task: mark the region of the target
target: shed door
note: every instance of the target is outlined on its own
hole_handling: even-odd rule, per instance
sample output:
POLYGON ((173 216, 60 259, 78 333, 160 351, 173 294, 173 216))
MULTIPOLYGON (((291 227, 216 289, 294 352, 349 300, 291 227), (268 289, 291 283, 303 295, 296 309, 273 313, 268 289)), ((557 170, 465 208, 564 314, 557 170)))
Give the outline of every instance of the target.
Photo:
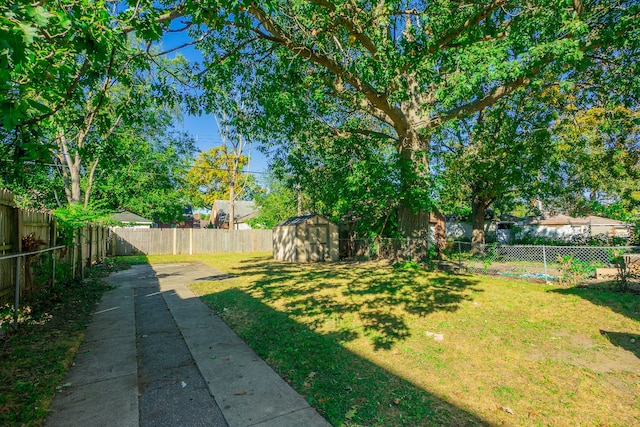
POLYGON ((310 225, 308 229, 309 245, 308 259, 313 262, 324 261, 325 257, 329 255, 328 246, 328 225, 324 224, 322 225, 310 225))

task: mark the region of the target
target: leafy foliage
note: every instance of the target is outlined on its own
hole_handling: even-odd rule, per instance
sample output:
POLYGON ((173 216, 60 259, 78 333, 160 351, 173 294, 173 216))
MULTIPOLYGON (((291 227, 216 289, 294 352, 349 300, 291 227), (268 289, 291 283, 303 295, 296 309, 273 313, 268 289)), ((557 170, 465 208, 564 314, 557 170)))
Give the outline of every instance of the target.
POLYGON ((186 175, 186 179, 194 206, 211 207, 215 200, 228 200, 231 181, 242 188, 246 188, 252 183, 253 179, 250 175, 241 172, 248 160, 247 156, 235 153, 227 145, 220 145, 200 153, 186 175))
POLYGON ((297 215, 298 195, 296 191, 286 186, 286 183, 273 177, 268 180, 268 191, 255 194, 255 204, 259 208, 258 215, 248 221, 252 228, 259 228, 270 229, 279 223, 286 219, 297 215))

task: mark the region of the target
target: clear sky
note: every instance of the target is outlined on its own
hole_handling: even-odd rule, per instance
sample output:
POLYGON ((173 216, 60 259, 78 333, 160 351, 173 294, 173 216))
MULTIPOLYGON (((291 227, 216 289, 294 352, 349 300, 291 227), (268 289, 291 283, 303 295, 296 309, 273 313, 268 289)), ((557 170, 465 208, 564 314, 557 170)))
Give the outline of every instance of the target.
MULTIPOLYGON (((201 151, 205 151, 213 147, 223 143, 217 128, 215 120, 212 115, 195 116, 185 114, 182 123, 176 126, 179 130, 188 132, 195 137, 196 147, 201 151)), ((268 168, 268 161, 264 154, 259 151, 257 146, 252 146, 250 153, 246 153, 250 159, 246 171, 266 172, 268 168)), ((191 40, 185 32, 165 34, 162 41, 163 49, 168 50, 182 45, 191 40)), ((189 60, 198 62, 202 62, 202 57, 197 50, 190 46, 169 55, 172 56, 179 53, 189 60)), ((180 22, 173 22, 171 28, 180 28, 180 22)), ((256 178, 260 178, 259 174, 256 178)))

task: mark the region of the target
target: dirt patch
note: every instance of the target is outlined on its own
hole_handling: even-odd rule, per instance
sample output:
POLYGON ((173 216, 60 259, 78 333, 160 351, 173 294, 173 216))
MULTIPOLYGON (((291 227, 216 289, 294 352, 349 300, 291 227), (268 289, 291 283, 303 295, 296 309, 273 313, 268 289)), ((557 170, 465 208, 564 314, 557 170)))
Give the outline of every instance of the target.
POLYGON ((634 352, 622 347, 616 346, 615 347, 599 345, 591 338, 583 334, 573 334, 566 332, 562 332, 552 337, 551 339, 563 340, 570 343, 571 351, 564 350, 559 352, 542 350, 531 352, 527 355, 534 360, 542 360, 546 359, 568 363, 575 366, 585 368, 597 373, 626 372, 640 372, 640 359, 634 352))

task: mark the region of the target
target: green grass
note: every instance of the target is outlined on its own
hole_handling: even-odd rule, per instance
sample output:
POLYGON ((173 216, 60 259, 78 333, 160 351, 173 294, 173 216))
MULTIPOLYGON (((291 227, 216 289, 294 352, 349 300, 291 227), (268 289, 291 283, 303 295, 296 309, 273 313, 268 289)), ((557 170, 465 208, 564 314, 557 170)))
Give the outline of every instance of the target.
MULTIPOLYGON (((75 282, 62 286, 57 286, 53 291, 40 294, 24 301, 22 319, 17 332, 11 333, 0 340, 0 426, 39 426, 45 420, 49 406, 69 367, 78 348, 83 340, 85 328, 89 321, 96 305, 107 288, 101 278, 114 269, 113 263, 103 266, 90 269, 89 278, 82 283, 75 282)), ((2 321, 10 319, 10 310, 3 310, 2 321)), ((8 324, 4 321, 3 328, 8 324)))
POLYGON ((231 280, 193 284, 192 288, 270 365, 335 426, 494 425, 535 426, 541 425, 624 426, 640 424, 640 297, 602 289, 580 288, 562 289, 537 283, 477 276, 452 275, 372 262, 305 265, 274 262, 269 255, 228 254, 186 257, 149 257, 150 262, 201 261, 239 277, 231 280))

